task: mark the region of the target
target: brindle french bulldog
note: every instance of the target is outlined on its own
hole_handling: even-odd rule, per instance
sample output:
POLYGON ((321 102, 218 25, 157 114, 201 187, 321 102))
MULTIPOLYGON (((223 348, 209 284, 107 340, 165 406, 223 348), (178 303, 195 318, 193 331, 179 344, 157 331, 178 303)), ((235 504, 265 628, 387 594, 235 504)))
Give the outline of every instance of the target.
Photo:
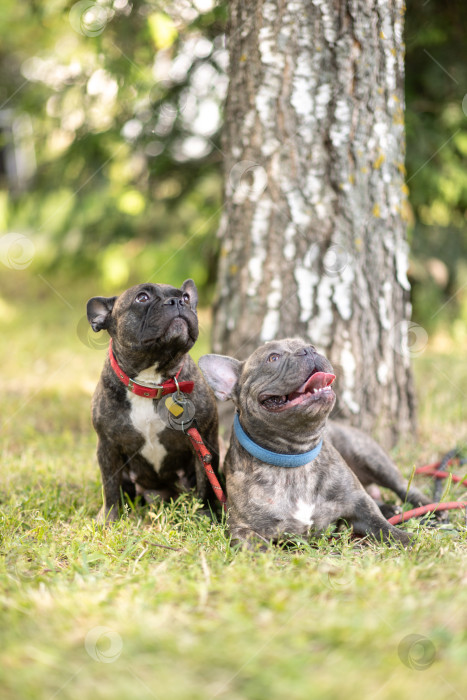
MULTIPOLYGON (((389 524, 347 463, 331 443, 327 427, 327 419, 335 402, 335 395, 331 385, 335 378, 331 365, 313 346, 300 339, 285 339, 267 343, 259 348, 244 362, 226 356, 206 355, 199 359, 199 365, 208 383, 220 400, 233 399, 237 412, 232 435, 224 466, 227 487, 228 521, 232 542, 254 547, 287 535, 305 535, 322 532, 333 522, 344 519, 352 525, 355 533, 408 544, 410 539, 406 533, 389 524)), ((350 455, 349 462, 363 478, 368 470, 370 482, 376 480, 371 464, 379 458, 380 447, 376 451, 376 457, 366 453, 362 434, 358 432, 358 444, 354 455, 345 443, 340 447, 350 455)), ((382 485, 396 486, 398 493, 405 495, 402 477, 394 466, 388 478, 378 479, 382 485)), ((345 433, 337 426, 330 430, 338 442, 345 433)), ((411 491, 415 501, 424 499, 422 493, 411 491)), ((368 439, 366 446, 371 452, 376 444, 368 439)))
POLYGON ((197 288, 190 278, 179 289, 165 284, 141 284, 130 288, 117 297, 93 297, 87 303, 87 317, 94 331, 107 330, 112 340, 111 350, 117 366, 112 366, 109 352, 92 401, 92 419, 98 438, 97 454, 103 482, 104 504, 98 520, 108 521, 117 519, 121 488, 133 494, 150 492, 167 499, 195 486, 199 497, 214 503, 215 499, 202 465, 193 452, 189 438, 184 432, 169 428, 161 415, 160 406, 168 397, 147 398, 144 394, 154 392, 160 394, 158 387, 175 376, 181 387, 192 381, 195 387, 187 396, 194 406, 197 425, 213 459, 211 466, 218 472, 218 424, 216 403, 212 392, 188 352, 198 338, 197 288), (134 393, 137 384, 148 388, 148 392, 134 393), (122 379, 124 375, 130 380, 127 387, 122 379))

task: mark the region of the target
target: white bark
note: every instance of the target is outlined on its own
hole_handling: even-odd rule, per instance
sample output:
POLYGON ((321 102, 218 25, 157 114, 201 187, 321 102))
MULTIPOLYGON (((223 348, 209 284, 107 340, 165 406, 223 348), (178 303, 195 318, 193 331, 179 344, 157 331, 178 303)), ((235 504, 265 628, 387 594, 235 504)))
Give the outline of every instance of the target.
POLYGON ((403 0, 295 0, 232 0, 229 39, 231 81, 227 100, 224 145, 227 187, 221 251, 218 298, 214 327, 214 350, 243 357, 263 341, 287 335, 306 336, 330 358, 338 374, 339 414, 366 429, 377 428, 387 444, 414 425, 413 391, 408 352, 404 346, 410 314, 405 217, 407 189, 404 183, 403 20, 403 0))

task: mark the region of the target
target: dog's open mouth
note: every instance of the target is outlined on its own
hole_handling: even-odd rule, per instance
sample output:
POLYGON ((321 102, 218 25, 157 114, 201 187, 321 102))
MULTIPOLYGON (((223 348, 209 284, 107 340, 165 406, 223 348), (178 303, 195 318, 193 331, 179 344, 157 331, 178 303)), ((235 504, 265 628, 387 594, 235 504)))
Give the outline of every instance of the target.
POLYGON ((324 398, 328 398, 332 396, 333 392, 331 388, 331 384, 335 379, 335 375, 330 373, 314 371, 300 387, 287 395, 270 395, 262 394, 259 398, 260 403, 269 411, 278 411, 287 409, 307 402, 308 403, 324 398))

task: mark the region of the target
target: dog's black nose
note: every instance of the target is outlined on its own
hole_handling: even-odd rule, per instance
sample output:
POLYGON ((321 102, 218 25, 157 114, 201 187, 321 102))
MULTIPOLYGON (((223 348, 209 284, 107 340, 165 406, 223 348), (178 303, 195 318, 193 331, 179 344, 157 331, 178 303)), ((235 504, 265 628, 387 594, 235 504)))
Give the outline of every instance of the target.
POLYGON ((164 303, 164 305, 174 305, 185 306, 185 303, 182 297, 178 298, 179 297, 174 297, 167 299, 164 303))
POLYGON ((302 348, 294 353, 296 354, 294 355, 299 356, 303 356, 308 354, 307 348, 302 348))

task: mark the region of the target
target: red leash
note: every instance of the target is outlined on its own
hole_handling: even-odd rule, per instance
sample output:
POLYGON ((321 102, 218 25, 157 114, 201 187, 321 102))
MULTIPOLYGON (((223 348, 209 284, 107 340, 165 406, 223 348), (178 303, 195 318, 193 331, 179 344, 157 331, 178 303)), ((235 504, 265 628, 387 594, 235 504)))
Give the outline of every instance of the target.
POLYGON ((224 510, 226 510, 226 497, 211 466, 212 459, 212 455, 206 447, 199 432, 196 427, 191 427, 186 432, 189 437, 195 451, 202 463, 205 469, 207 477, 218 499, 223 505, 224 510))
MULTIPOLYGON (((420 474, 438 479, 444 479, 450 477, 454 483, 459 483, 467 488, 467 479, 464 479, 443 469, 456 463, 460 465, 465 464, 465 459, 461 459, 460 455, 456 454, 456 449, 444 456, 442 460, 423 466, 419 467, 415 470, 415 474, 420 474)), ((466 517, 467 515, 467 502, 461 501, 453 501, 443 503, 437 502, 419 507, 391 517, 388 522, 393 525, 397 525, 414 517, 418 517, 426 514, 458 509, 466 509, 466 517)))
POLYGON ((412 518, 424 515, 428 513, 433 513, 446 510, 467 508, 467 502, 452 501, 454 502, 438 503, 430 504, 416 508, 394 516, 389 519, 388 522, 393 525, 397 525, 412 518))
MULTIPOLYGON (((445 471, 437 471, 443 462, 439 461, 438 462, 427 465, 420 467, 418 467, 415 471, 416 474, 424 474, 435 478, 442 479, 451 476, 453 483, 462 483, 463 487, 467 487, 467 479, 462 480, 462 478, 458 476, 445 471)), ((453 458, 446 463, 446 466, 450 466, 457 459, 453 458)))

